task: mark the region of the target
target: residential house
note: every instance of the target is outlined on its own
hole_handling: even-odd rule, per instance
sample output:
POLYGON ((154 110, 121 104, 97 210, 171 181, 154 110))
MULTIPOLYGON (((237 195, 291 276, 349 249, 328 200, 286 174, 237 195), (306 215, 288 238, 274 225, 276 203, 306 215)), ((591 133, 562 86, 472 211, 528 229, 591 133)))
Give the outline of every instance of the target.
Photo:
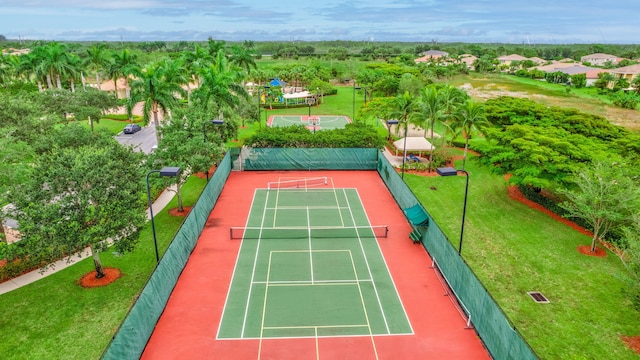
POLYGON ((541 65, 547 63, 547 61, 543 59, 536 57, 532 57, 527 59, 530 60, 537 64, 537 65, 541 65))
POLYGON ((422 56, 414 60, 414 62, 418 63, 425 62, 440 61, 448 57, 448 53, 444 51, 434 50, 429 50, 419 54, 422 56))
POLYGON ((461 62, 465 64, 467 68, 471 68, 473 67, 473 63, 478 59, 477 57, 471 54, 463 54, 459 57, 461 62))
POLYGON ((610 72, 610 70, 604 69, 593 69, 595 70, 591 70, 586 73, 586 85, 587 87, 592 86, 594 86, 595 82, 598 81, 600 72, 601 73, 606 73, 610 72))
POLYGON ((599 53, 593 53, 595 54, 586 55, 581 57, 580 60, 583 63, 589 63, 595 66, 603 66, 609 63, 614 64, 618 63, 618 58, 614 55, 599 53))
POLYGON ((516 54, 510 54, 512 55, 507 55, 498 57, 497 60, 498 60, 500 64, 509 65, 513 62, 516 61, 523 61, 530 60, 530 59, 520 55, 516 54))
POLYGON ((640 64, 634 64, 636 65, 631 65, 610 70, 610 73, 619 78, 625 78, 630 84, 636 77, 640 76, 640 64))

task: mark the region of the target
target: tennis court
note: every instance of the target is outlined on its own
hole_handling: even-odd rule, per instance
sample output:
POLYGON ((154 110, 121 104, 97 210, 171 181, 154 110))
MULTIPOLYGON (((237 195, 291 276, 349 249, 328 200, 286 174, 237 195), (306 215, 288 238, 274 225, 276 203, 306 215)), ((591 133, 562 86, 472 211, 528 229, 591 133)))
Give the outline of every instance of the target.
POLYGON ((344 336, 365 336, 399 334, 412 334, 412 330, 384 260, 376 239, 387 237, 388 227, 384 225, 370 226, 356 188, 333 188, 332 179, 323 178, 299 180, 284 177, 273 183, 274 189, 256 189, 246 226, 230 228, 230 237, 243 240, 218 334, 218 339, 273 338, 344 336), (316 182, 323 179, 326 184, 316 182))
POLYGON ((313 115, 309 116, 303 115, 270 115, 266 125, 273 127, 282 127, 296 125, 305 125, 309 130, 313 131, 325 129, 329 129, 344 128, 345 125, 351 122, 350 117, 339 115, 313 115))
POLYGON ((376 171, 246 171, 231 173, 173 290, 142 355, 141 359, 252 359, 393 359, 408 358, 490 359, 475 331, 469 328, 431 266, 431 259, 421 246, 415 246, 408 237, 411 227, 376 171), (293 178, 300 185, 283 184, 293 178), (326 183, 309 179, 326 177, 326 183))

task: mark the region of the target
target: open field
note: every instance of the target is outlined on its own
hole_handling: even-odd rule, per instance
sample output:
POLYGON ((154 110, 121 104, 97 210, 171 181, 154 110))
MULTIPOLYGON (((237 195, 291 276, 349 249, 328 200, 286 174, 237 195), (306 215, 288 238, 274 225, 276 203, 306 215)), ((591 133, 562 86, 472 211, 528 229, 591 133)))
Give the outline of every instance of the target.
POLYGON ((640 111, 619 108, 611 105, 605 96, 598 95, 595 88, 574 89, 568 94, 564 85, 550 84, 541 81, 500 74, 480 74, 474 73, 467 76, 460 76, 448 81, 452 85, 461 87, 472 97, 483 101, 492 98, 507 96, 527 98, 546 105, 575 108, 581 111, 602 116, 608 119, 614 124, 633 130, 640 130, 640 111))

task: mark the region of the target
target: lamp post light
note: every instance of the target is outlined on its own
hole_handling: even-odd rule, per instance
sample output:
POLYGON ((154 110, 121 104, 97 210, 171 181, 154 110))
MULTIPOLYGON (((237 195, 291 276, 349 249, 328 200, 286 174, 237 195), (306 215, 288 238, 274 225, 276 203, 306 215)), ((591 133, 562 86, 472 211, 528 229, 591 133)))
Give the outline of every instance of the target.
POLYGON ((463 206, 463 210, 461 224, 460 237, 459 241, 458 254, 461 255, 465 222, 466 211, 468 194, 469 180, 469 173, 465 170, 457 170, 451 167, 447 167, 443 168, 437 168, 436 170, 439 176, 457 176, 457 173, 460 172, 464 173, 466 178, 464 198, 463 206))
POLYGON ((391 125, 396 125, 398 124, 398 120, 392 119, 394 120, 386 120, 388 131, 388 136, 387 140, 391 140, 391 125))
POLYGON ((162 176, 167 177, 177 177, 180 172, 180 167, 164 167, 160 170, 151 170, 146 176, 146 181, 148 200, 149 212, 151 221, 153 238, 154 242, 155 252, 157 263, 159 262, 159 254, 157 242, 157 238, 155 229, 154 216, 153 214, 151 193, 150 191, 149 176, 153 173, 158 173, 162 176))
MULTIPOLYGON (((222 119, 214 119, 212 120, 206 120, 203 124, 203 142, 205 143, 207 142, 206 129, 206 125, 209 123, 214 125, 215 126, 220 126, 224 124, 224 120, 222 119)), ((209 175, 209 169, 205 170, 206 176, 206 180, 208 183, 209 175)))
POLYGON ((354 78, 353 83, 353 90, 352 109, 352 118, 355 123, 355 98, 356 90, 360 90, 361 88, 360 86, 356 86, 356 82, 354 78))
POLYGON ((405 126, 403 148, 403 154, 402 169, 401 178, 404 179, 405 165, 407 153, 406 145, 408 132, 408 124, 406 119, 405 118, 404 124, 405 126))

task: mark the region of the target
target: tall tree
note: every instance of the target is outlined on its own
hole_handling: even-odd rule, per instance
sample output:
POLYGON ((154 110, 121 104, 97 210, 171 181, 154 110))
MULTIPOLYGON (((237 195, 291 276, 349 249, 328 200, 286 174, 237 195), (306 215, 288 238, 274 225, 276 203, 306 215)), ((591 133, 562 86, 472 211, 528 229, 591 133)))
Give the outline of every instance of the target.
POLYGON ((102 69, 109 64, 109 59, 108 51, 105 44, 101 43, 102 44, 92 45, 87 51, 88 56, 85 60, 85 64, 95 72, 96 81, 96 85, 99 90, 101 89, 100 72, 104 70, 102 69))
POLYGON ((142 179, 139 154, 112 141, 111 146, 103 147, 86 146, 74 149, 63 149, 55 148, 50 152, 38 158, 33 165, 31 175, 27 181, 12 189, 10 195, 16 210, 12 214, 18 222, 23 241, 27 241, 33 245, 35 252, 46 253, 53 257, 61 257, 87 247, 91 250, 97 279, 105 275, 99 253, 109 246, 108 239, 115 242, 116 248, 122 252, 132 250, 139 237, 139 230, 145 222, 142 179))
POLYGON ((465 140, 465 144, 463 158, 462 169, 464 171, 467 157, 468 146, 472 131, 480 129, 479 127, 487 123, 483 105, 477 103, 472 100, 468 99, 458 110, 455 116, 455 118, 459 123, 462 130, 462 134, 465 140))
POLYGON ((392 109, 390 114, 390 118, 398 120, 398 125, 396 128, 396 134, 399 130, 404 129, 404 139, 402 173, 404 176, 404 170, 407 153, 406 144, 408 133, 408 128, 410 124, 416 123, 416 119, 420 114, 419 103, 417 99, 407 92, 397 96, 392 103, 392 109))
POLYGON ((248 99, 248 93, 241 84, 242 79, 242 74, 230 67, 224 53, 221 49, 215 59, 214 63, 203 69, 200 74, 202 80, 201 85, 198 89, 194 90, 193 97, 199 99, 205 108, 209 109, 213 107, 214 111, 219 111, 224 108, 234 109, 239 105, 238 96, 242 96, 248 99))
POLYGON ((229 59, 230 63, 235 65, 242 69, 246 74, 250 74, 252 69, 257 69, 257 66, 255 62, 254 53, 253 49, 237 45, 233 45, 230 49, 229 59))
POLYGON ((137 62, 137 56, 127 49, 123 49, 122 51, 113 55, 113 61, 109 65, 109 72, 114 82, 114 89, 117 97, 118 88, 117 87, 117 79, 121 77, 124 79, 124 84, 127 98, 131 97, 128 84, 130 75, 139 75, 139 66, 137 62))
MULTIPOLYGON (((207 172, 213 164, 218 162, 222 158, 223 144, 219 133, 211 132, 207 137, 207 142, 203 141, 203 130, 209 130, 205 122, 211 118, 204 112, 197 109, 189 109, 185 110, 179 110, 170 123, 160 129, 162 136, 157 148, 150 157, 148 161, 149 167, 157 169, 166 166, 177 166, 185 170, 177 177, 170 177, 158 178, 154 180, 163 184, 163 189, 172 184, 177 184, 176 193, 178 201, 178 211, 184 211, 183 202, 180 189, 187 180, 191 172, 207 172)), ((210 128, 214 126, 209 124, 210 128)))
POLYGON ((576 187, 575 189, 562 189, 558 191, 567 198, 561 205, 568 213, 567 217, 580 218, 591 224, 593 234, 591 245, 591 251, 595 253, 597 242, 601 239, 616 225, 623 225, 640 211, 640 187, 637 179, 629 171, 629 167, 623 163, 598 161, 583 168, 575 174, 571 180, 576 187))
POLYGON ((144 103, 143 108, 143 117, 145 124, 149 122, 150 118, 150 114, 153 114, 153 119, 156 130, 156 136, 159 142, 160 133, 158 130, 160 126, 158 115, 159 110, 162 110, 165 115, 169 110, 177 106, 179 96, 186 93, 179 83, 170 81, 171 75, 171 71, 164 67, 159 63, 150 64, 143 68, 138 77, 131 83, 132 91, 132 96, 131 103, 135 103, 141 101, 144 103))

